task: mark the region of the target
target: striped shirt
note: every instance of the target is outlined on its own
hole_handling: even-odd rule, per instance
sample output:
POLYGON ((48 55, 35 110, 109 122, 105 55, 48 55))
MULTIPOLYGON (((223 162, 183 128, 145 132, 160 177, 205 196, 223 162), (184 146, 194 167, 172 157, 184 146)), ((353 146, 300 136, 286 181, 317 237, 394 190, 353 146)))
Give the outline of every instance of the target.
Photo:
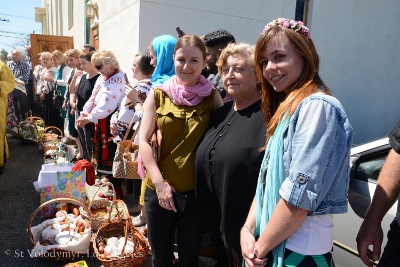
POLYGON ((20 61, 21 62, 15 63, 14 61, 10 61, 7 65, 12 71, 13 73, 15 78, 22 80, 26 85, 28 82, 28 81, 30 73, 30 68, 28 64, 28 63, 20 61))

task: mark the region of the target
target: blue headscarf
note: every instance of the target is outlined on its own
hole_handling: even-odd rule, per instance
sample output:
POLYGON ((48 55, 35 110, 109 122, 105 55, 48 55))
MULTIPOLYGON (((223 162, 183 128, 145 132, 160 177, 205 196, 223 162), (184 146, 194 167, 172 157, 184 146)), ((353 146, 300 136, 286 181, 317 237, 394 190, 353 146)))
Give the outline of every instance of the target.
POLYGON ((173 59, 174 49, 177 39, 172 36, 168 35, 162 35, 154 38, 152 44, 152 48, 156 57, 156 67, 152 75, 153 87, 159 84, 162 84, 172 76, 175 75, 175 71, 173 59))

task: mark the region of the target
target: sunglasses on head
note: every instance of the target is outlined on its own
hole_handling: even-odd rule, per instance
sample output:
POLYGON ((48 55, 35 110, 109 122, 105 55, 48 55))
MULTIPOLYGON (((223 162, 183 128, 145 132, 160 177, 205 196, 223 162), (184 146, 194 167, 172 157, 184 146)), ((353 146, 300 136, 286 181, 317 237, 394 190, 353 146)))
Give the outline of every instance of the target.
POLYGON ((100 71, 100 69, 101 71, 104 66, 105 65, 95 65, 95 68, 100 71))

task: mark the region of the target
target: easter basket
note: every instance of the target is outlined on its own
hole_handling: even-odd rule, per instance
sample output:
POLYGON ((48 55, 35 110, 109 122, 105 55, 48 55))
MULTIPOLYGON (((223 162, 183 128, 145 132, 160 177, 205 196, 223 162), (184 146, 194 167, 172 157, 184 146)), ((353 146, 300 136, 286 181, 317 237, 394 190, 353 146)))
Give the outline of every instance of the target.
POLYGON ((90 218, 86 219, 82 218, 82 216, 75 214, 67 214, 67 212, 61 210, 57 212, 55 219, 48 219, 37 225, 32 227, 32 223, 37 213, 47 206, 56 203, 68 203, 86 208, 83 204, 76 200, 68 198, 58 198, 46 202, 40 205, 32 214, 28 223, 28 235, 32 249, 30 254, 32 258, 42 258, 49 261, 69 261, 80 258, 88 253, 92 234, 90 218), (49 231, 54 235, 54 239, 56 243, 53 243, 53 235, 49 238, 49 231), (46 231, 46 235, 44 235, 44 231, 46 231))
POLYGON ((43 153, 45 153, 49 150, 55 150, 57 149, 57 145, 63 137, 63 135, 62 131, 58 128, 54 126, 50 126, 48 127, 47 127, 43 130, 41 135, 40 140, 42 147, 43 153))
POLYGON ((18 137, 21 141, 23 143, 28 144, 37 143, 39 140, 40 136, 38 128, 35 124, 29 121, 26 120, 21 122, 18 126, 18 137))
MULTIPOLYGON (((105 184, 101 184, 98 188, 93 195, 91 199, 88 203, 88 209, 90 213, 86 213, 85 209, 81 208, 80 211, 82 216, 86 218, 90 216, 92 223, 91 225, 93 230, 97 230, 103 225, 108 222, 108 217, 109 215, 108 210, 112 207, 112 202, 107 198, 94 199, 101 188, 107 187, 112 188, 109 192, 113 199, 115 199, 115 190, 113 184, 109 182, 105 184)), ((116 212, 121 211, 121 207, 117 203, 118 206, 113 208, 115 209, 111 211, 111 216, 113 217, 117 216, 116 212)))
MULTIPOLYGON (((148 241, 138 229, 132 225, 132 221, 127 208, 124 202, 120 200, 114 200, 111 205, 118 209, 122 208, 122 212, 117 212, 117 217, 113 219, 110 213, 108 222, 100 227, 94 237, 93 242, 94 253, 104 267, 141 267, 143 264, 148 254, 149 246, 148 241), (118 246, 115 246, 117 250, 112 250, 112 247, 116 244, 111 244, 111 240, 118 242, 118 246), (121 217, 125 214, 126 220, 121 217)), ((112 207, 109 212, 111 213, 112 207)))

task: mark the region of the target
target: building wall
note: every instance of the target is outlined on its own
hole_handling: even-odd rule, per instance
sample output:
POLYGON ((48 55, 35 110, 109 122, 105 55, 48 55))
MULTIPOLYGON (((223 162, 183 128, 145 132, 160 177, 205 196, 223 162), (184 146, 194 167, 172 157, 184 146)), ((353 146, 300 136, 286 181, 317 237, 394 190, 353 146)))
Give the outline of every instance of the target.
MULTIPOLYGON (((400 53, 396 52, 400 44, 400 18, 397 13, 400 8, 400 2, 395 0, 374 1, 370 0, 335 1, 321 0, 309 0, 307 23, 321 59, 320 73, 326 84, 331 88, 333 93, 342 103, 355 130, 354 142, 359 143, 384 136, 389 133, 400 114, 400 91, 396 82, 400 71, 397 65, 400 60, 400 53)), ((100 50, 109 49, 115 53, 123 70, 131 77, 130 67, 134 56, 138 51, 145 51, 153 38, 163 34, 176 36, 175 27, 179 26, 187 33, 202 35, 221 28, 229 31, 235 36, 236 40, 254 44, 267 22, 279 17, 294 18, 295 12, 296 0, 254 0, 250 2, 239 0, 220 1, 210 0, 194 1, 172 0, 119 0, 117 5, 114 1, 102 0, 91 0, 99 6, 98 24, 99 22, 100 50)), ((48 5, 48 33, 74 36, 74 43, 78 49, 84 44, 85 12, 84 7, 87 0, 73 0, 73 26, 69 27, 68 16, 64 14, 70 0, 43 0, 43 3, 48 5), (60 8, 64 11, 55 16, 60 8)))
POLYGON ((265 24, 270 21, 273 17, 280 16, 294 17, 295 7, 295 0, 255 0, 251 1, 252 5, 244 4, 245 2, 237 0, 225 1, 206 0, 202 1, 194 1, 172 0, 167 1, 159 0, 154 0, 150 1, 142 0, 140 15, 140 48, 145 49, 154 37, 165 34, 176 36, 175 26, 181 27, 187 34, 192 33, 200 36, 212 31, 220 29, 226 29, 234 35, 237 41, 245 41, 251 44, 255 44, 259 34, 262 30, 265 24))
POLYGON ((99 9, 99 45, 100 50, 110 50, 114 52, 119 62, 121 67, 127 74, 130 81, 133 81, 131 70, 130 70, 134 56, 139 50, 139 42, 140 38, 139 31, 139 14, 141 4, 139 0, 127 0, 123 1, 119 1, 119 5, 117 5, 112 1, 98 1, 99 9))
POLYGON ((349 117, 355 133, 354 143, 360 143, 388 135, 393 128, 400 115, 400 93, 399 84, 400 70, 398 66, 400 62, 400 54, 398 50, 400 43, 400 19, 398 11, 400 10, 400 1, 384 0, 380 1, 364 0, 341 1, 314 0, 312 4, 311 35, 316 45, 321 58, 321 75, 326 84, 332 89, 333 93, 342 103, 349 117))

